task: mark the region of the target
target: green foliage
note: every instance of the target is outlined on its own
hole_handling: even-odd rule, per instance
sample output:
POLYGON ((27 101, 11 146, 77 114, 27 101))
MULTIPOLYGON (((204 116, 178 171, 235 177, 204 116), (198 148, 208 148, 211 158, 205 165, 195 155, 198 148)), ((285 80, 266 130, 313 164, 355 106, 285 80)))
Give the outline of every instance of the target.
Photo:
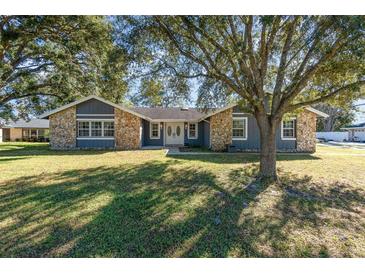
POLYGON ((195 79, 194 85, 199 86, 199 103, 214 105, 220 100, 225 100, 234 94, 250 104, 251 112, 259 111, 264 112, 263 100, 265 91, 273 94, 271 109, 273 119, 279 118, 285 113, 300 107, 325 100, 339 103, 357 98, 360 94, 360 87, 364 84, 365 64, 364 60, 365 44, 364 34, 365 22, 364 16, 197 16, 156 16, 152 17, 126 17, 131 47, 138 58, 142 72, 148 71, 156 77, 167 75, 173 75, 180 78, 195 79))
POLYGON ((190 102, 190 95, 189 88, 187 84, 183 79, 173 78, 165 78, 162 80, 160 79, 156 80, 150 77, 142 77, 141 81, 136 93, 132 96, 131 101, 136 105, 154 107, 169 107, 184 106, 190 102))
POLYGON ((157 38, 157 34, 155 29, 149 26, 151 17, 118 17, 113 17, 112 22, 114 32, 113 36, 117 45, 126 49, 130 61, 128 69, 130 93, 131 100, 135 105, 146 106, 160 106, 169 107, 186 105, 191 103, 191 94, 194 87, 194 81, 188 77, 176 77, 176 68, 170 64, 170 60, 174 60, 173 64, 179 63, 179 70, 189 66, 189 62, 185 62, 179 55, 171 52, 167 52, 163 50, 165 46, 157 38))
POLYGON ((0 111, 5 116, 17 114, 19 116, 30 113, 36 114, 47 109, 69 102, 80 96, 91 94, 108 94, 109 100, 112 96, 118 102, 126 89, 121 77, 125 72, 123 52, 119 52, 113 47, 110 24, 103 17, 93 16, 0 16, 0 111), (10 113, 9 109, 14 109, 10 113))

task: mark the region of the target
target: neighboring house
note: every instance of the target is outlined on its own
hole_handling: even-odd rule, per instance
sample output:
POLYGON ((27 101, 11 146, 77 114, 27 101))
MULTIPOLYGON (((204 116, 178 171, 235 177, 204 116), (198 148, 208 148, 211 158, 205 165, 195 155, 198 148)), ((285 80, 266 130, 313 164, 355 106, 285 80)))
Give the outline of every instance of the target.
POLYGON ((20 120, 8 122, 1 126, 0 133, 2 136, 1 140, 4 141, 49 141, 49 121, 45 119, 34 119, 27 121, 20 119, 20 120))
POLYGON ((348 140, 351 141, 359 141, 364 142, 365 140, 365 123, 360 123, 358 124, 354 124, 340 129, 345 130, 349 131, 348 132, 348 140))
MULTIPOLYGON (((89 96, 80 100, 66 105, 44 114, 40 116, 50 120, 50 144, 53 149, 98 148, 136 149, 146 146, 198 146, 210 148, 215 151, 233 150, 243 150, 256 151, 260 149, 259 129, 255 119, 252 115, 242 112, 237 105, 231 105, 226 107, 205 112, 194 108, 143 108, 139 107, 129 108, 109 102, 96 96, 89 96)), ((278 150, 314 152, 316 141, 316 115, 326 117, 327 115, 312 108, 307 108, 297 116, 288 121, 282 122, 278 129, 276 138, 278 150)))

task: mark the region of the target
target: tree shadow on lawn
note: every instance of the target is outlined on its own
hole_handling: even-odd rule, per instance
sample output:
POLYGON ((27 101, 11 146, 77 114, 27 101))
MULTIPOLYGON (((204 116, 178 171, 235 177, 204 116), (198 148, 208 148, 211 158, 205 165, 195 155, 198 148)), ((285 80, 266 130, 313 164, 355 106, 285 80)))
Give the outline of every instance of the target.
POLYGON ((116 150, 111 149, 90 149, 68 150, 52 150, 48 144, 44 143, 27 144, 21 143, 20 144, 12 143, 11 144, 3 143, 0 150, 0 161, 2 157, 18 157, 13 159, 23 159, 28 158, 31 156, 41 156, 47 155, 54 156, 77 155, 96 155, 114 151, 116 150))
MULTIPOLYGON (((309 242, 304 246, 288 238, 287 226, 294 223, 299 229, 307 225, 319 230, 324 221, 321 215, 329 209, 337 209, 356 214, 356 208, 364 204, 364 191, 338 185, 327 187, 309 187, 310 177, 298 178, 292 174, 282 174, 281 183, 259 182, 252 180, 257 171, 257 165, 231 170, 226 181, 220 181, 215 174, 198 167, 179 169, 176 161, 159 162, 155 161, 139 165, 128 165, 117 168, 103 167, 52 174, 40 182, 38 177, 25 177, 0 185, 0 257, 225 257, 229 256, 248 257, 283 256, 330 256, 327 246, 309 242), (294 245, 294 250, 289 247, 294 245)), ((351 229, 351 220, 341 219, 336 224, 346 230, 351 229)), ((360 228, 359 233, 363 233, 365 228, 360 228)))
POLYGON ((0 164, 3 163, 7 163, 13 161, 25 159, 28 157, 17 157, 1 158, 0 156, 0 164))

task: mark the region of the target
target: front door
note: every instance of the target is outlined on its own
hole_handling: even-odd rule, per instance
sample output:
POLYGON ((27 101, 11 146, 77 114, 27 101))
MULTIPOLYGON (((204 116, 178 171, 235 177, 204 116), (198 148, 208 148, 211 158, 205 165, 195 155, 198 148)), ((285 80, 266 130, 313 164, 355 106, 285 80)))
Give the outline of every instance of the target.
POLYGON ((165 144, 168 145, 184 145, 184 123, 166 123, 165 132, 166 139, 165 140, 165 144))

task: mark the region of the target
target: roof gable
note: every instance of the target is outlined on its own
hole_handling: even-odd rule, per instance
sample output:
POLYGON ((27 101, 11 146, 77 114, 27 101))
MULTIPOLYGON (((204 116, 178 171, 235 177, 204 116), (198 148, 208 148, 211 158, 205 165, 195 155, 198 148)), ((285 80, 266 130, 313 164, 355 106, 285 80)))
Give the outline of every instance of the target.
POLYGON ((39 118, 46 118, 46 119, 51 115, 71 107, 87 101, 93 99, 97 100, 114 107, 130 113, 139 117, 145 119, 149 120, 149 118, 136 112, 131 109, 125 107, 111 102, 95 95, 91 95, 81 99, 65 105, 45 113, 39 116, 39 118))

